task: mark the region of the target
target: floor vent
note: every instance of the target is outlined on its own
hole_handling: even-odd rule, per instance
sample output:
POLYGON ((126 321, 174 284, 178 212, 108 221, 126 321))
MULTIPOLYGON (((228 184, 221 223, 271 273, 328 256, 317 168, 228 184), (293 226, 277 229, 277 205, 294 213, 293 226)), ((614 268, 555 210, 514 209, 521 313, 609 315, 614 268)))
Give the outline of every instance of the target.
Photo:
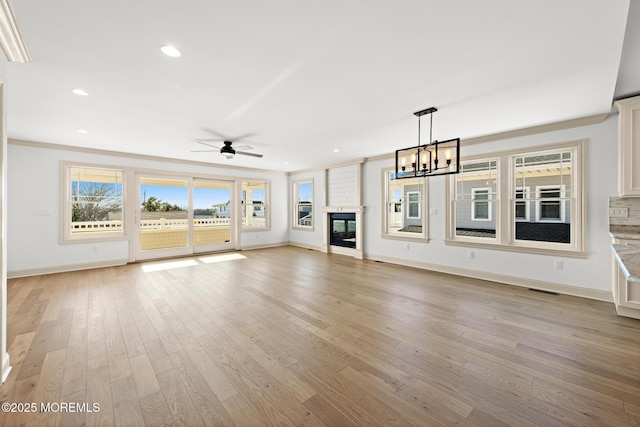
POLYGON ((528 290, 536 292, 543 293, 551 295, 556 295, 557 297, 558 293, 556 292, 548 291, 544 290, 529 288, 528 289, 528 290))

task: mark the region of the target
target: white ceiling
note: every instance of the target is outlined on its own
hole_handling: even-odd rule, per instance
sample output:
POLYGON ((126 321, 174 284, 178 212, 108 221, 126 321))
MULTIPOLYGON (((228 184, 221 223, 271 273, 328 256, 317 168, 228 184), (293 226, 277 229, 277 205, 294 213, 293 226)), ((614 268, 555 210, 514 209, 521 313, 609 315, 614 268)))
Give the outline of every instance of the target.
POLYGON ((19 0, 12 5, 33 62, 28 64, 10 64, 8 79, 8 134, 10 138, 285 171, 330 165, 358 158, 386 154, 417 143, 417 119, 411 113, 434 105, 434 139, 467 138, 609 112, 614 97, 640 91, 638 46, 640 18, 636 0, 632 3, 625 53, 620 70, 630 0, 482 0, 326 0, 313 2, 294 0, 181 1, 169 0, 19 0), (193 153, 203 147, 194 141, 214 137, 208 130, 232 136, 254 133, 248 140, 262 159, 239 156, 230 161, 215 153, 193 153), (158 49, 165 44, 175 45, 184 54, 178 59, 166 57, 158 49), (77 87, 90 94, 82 98, 70 92, 77 87))

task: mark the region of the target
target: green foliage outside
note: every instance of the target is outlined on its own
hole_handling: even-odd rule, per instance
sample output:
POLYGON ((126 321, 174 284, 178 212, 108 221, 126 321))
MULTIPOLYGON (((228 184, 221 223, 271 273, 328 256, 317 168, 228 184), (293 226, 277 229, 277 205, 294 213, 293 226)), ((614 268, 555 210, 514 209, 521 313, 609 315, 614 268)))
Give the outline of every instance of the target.
POLYGON ((154 196, 152 196, 147 199, 141 203, 142 211, 153 212, 180 211, 183 209, 180 206, 166 202, 164 202, 160 199, 159 199, 154 196))

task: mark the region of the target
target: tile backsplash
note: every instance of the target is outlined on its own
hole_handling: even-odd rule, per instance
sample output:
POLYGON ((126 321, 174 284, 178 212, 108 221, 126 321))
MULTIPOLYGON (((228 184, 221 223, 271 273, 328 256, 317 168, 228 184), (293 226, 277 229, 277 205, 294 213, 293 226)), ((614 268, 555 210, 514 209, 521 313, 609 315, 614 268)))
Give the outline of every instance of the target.
POLYGON ((629 198, 609 197, 609 222, 610 226, 624 226, 629 225, 640 226, 640 198, 629 198), (625 213, 623 209, 627 210, 627 216, 623 217, 615 216, 616 213, 625 213))

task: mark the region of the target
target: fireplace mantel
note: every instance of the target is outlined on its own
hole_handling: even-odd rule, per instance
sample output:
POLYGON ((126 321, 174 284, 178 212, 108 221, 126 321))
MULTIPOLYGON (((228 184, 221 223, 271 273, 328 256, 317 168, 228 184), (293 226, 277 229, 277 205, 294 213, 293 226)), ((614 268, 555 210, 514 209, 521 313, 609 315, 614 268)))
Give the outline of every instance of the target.
POLYGON ((322 209, 323 215, 323 235, 322 252, 329 253, 335 253, 352 256, 359 259, 363 259, 363 248, 364 216, 365 206, 329 206, 322 209), (356 222, 356 249, 330 245, 330 225, 329 220, 331 213, 354 213, 356 222))

